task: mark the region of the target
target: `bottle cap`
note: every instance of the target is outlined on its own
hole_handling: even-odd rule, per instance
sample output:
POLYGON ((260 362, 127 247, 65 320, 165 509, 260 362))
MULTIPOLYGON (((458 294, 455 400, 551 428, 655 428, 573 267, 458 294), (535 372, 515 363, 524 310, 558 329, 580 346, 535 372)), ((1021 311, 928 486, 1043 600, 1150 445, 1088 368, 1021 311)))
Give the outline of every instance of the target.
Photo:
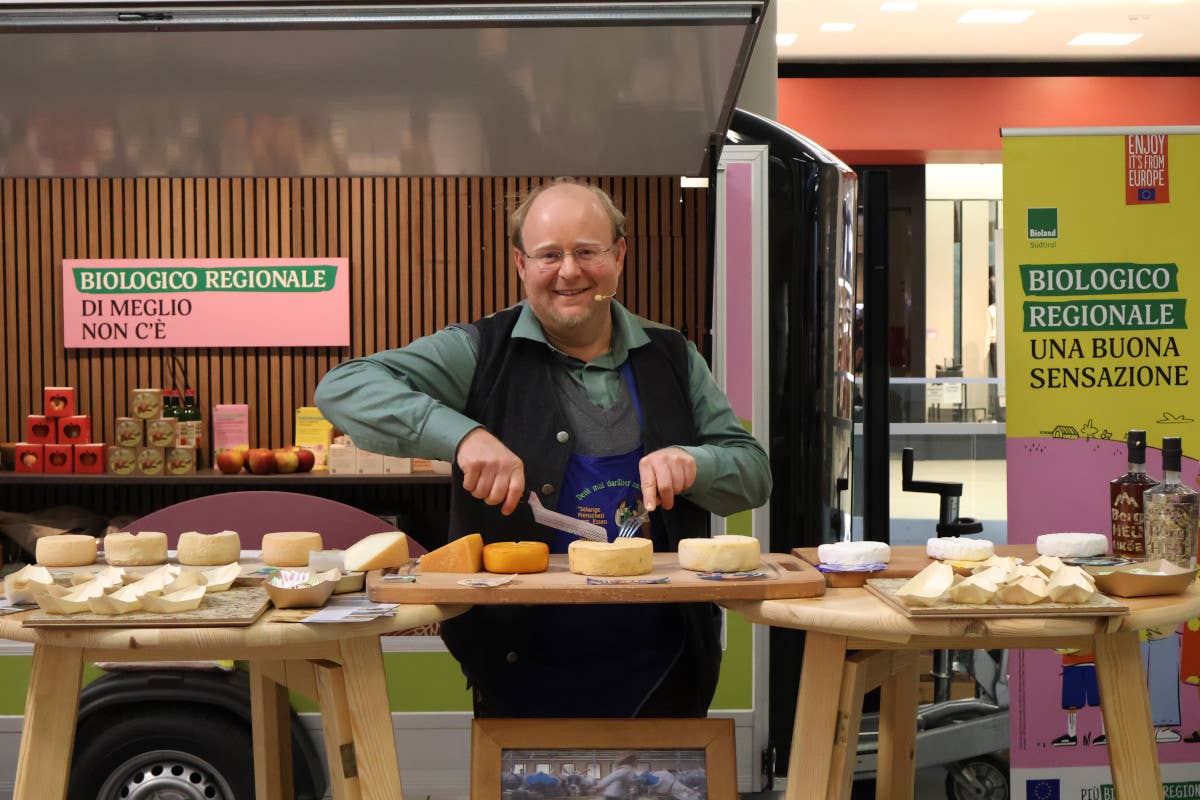
POLYGON ((1130 429, 1127 436, 1128 462, 1132 464, 1145 464, 1146 434, 1145 430, 1130 429))
POLYGON ((1169 471, 1173 471, 1178 472, 1181 467, 1182 446, 1180 437, 1164 437, 1162 441, 1162 450, 1163 468, 1164 472, 1169 471))

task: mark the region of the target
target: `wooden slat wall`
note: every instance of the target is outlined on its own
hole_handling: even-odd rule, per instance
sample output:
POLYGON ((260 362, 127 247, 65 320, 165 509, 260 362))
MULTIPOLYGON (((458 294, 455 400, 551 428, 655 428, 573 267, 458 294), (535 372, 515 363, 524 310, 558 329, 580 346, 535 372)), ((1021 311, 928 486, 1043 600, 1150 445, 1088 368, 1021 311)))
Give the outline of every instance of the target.
MULTIPOLYGON (((43 385, 70 385, 79 389, 81 412, 93 416, 94 439, 107 441, 115 418, 126 414, 129 388, 172 385, 172 360, 178 357, 206 412, 215 403, 249 402, 253 445, 273 447, 292 441, 293 408, 310 403, 316 383, 331 366, 350 357, 399 346, 454 321, 471 320, 516 302, 522 294, 507 252, 507 212, 533 181, 516 178, 390 178, 174 179, 130 178, 122 179, 0 179, 0 368, 5 388, 0 416, 0 442, 23 439, 25 414, 41 412, 43 385), (327 257, 347 256, 351 264, 351 348, 106 349, 65 351, 62 344, 62 258, 327 257)), ((629 255, 617 298, 635 312, 685 330, 697 343, 708 325, 705 268, 707 257, 705 192, 680 188, 677 178, 604 178, 592 180, 607 189, 629 218, 629 255)), ((254 325, 254 320, 230 320, 229 325, 254 325)))

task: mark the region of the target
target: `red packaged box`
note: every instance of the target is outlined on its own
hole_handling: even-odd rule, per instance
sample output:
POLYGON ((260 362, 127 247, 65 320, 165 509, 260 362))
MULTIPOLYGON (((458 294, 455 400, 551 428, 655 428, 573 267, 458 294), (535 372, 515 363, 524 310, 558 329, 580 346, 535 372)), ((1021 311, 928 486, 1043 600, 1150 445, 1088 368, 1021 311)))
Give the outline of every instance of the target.
POLYGON ((39 443, 28 443, 23 442, 15 444, 15 472, 22 473, 43 473, 44 444, 39 443))
POLYGON ((58 418, 58 444, 85 444, 91 442, 92 434, 90 416, 86 415, 78 415, 67 417, 58 418))
POLYGON ((76 392, 75 387, 44 387, 44 415, 52 417, 66 417, 75 416, 77 407, 76 392))
POLYGON ((73 445, 74 467, 74 472, 86 474, 103 474, 105 470, 105 461, 106 445, 102 443, 87 443, 73 445))
POLYGON ((56 474, 69 474, 73 472, 73 459, 72 444, 48 444, 43 446, 44 472, 56 474))
POLYGON ((57 444, 57 422, 55 418, 31 414, 27 416, 26 424, 25 441, 32 444, 57 444))

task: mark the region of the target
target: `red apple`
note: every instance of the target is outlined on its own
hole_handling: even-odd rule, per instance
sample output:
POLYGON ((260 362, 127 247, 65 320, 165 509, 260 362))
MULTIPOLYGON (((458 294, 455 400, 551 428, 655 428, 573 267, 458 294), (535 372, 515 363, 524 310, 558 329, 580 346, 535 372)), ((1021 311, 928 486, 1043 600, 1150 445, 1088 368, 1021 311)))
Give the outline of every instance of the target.
POLYGON ((316 458, 312 450, 305 448, 300 448, 295 451, 299 462, 298 472, 308 472, 312 470, 315 464, 316 458))
POLYGON ((235 474, 241 471, 246 462, 245 451, 238 449, 226 449, 218 453, 216 461, 217 468, 223 473, 228 474, 235 474))
POLYGON ((299 466, 299 457, 294 449, 276 449, 274 452, 276 470, 280 473, 291 473, 296 472, 299 466))
POLYGON ((255 474, 266 474, 273 473, 276 469, 275 455, 270 449, 262 448, 254 448, 249 451, 247 455, 247 465, 250 471, 255 474))

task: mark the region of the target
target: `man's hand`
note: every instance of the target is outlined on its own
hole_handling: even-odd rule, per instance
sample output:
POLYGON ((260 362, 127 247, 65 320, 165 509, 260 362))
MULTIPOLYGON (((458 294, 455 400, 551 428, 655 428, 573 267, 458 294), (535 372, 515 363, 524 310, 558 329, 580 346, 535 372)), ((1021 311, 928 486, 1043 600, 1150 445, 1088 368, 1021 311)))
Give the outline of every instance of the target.
POLYGON ((498 439, 484 428, 480 427, 471 431, 459 443, 456 454, 456 462, 464 474, 463 487, 474 497, 482 500, 489 505, 502 505, 501 514, 508 515, 514 512, 524 491, 524 463, 498 439))
POLYGON ((643 457, 639 463, 640 478, 645 508, 651 512, 661 504, 666 509, 673 508, 675 496, 691 487, 695 482, 697 469, 695 459, 679 447, 668 447, 653 452, 643 457))

